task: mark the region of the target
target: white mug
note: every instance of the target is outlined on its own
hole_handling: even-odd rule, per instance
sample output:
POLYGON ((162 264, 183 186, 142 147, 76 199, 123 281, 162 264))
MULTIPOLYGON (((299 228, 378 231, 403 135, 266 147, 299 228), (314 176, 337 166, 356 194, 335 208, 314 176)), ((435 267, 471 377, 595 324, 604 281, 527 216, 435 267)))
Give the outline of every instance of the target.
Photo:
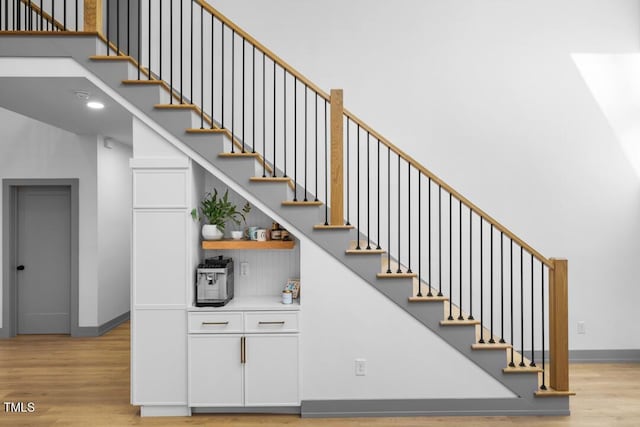
POLYGON ((256 232, 256 240, 259 241, 265 241, 267 240, 266 229, 258 229, 256 232))

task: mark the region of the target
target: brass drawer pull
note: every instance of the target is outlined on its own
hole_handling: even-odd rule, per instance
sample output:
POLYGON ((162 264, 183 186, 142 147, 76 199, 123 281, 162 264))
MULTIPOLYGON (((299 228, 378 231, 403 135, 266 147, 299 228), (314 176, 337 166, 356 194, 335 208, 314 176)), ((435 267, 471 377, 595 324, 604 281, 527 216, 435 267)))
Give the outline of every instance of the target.
POLYGON ((226 321, 222 322, 202 322, 203 327, 204 326, 217 325, 228 325, 229 323, 229 321, 226 321))
POLYGON ((261 325, 284 325, 285 323, 285 321, 259 321, 258 324, 261 325))

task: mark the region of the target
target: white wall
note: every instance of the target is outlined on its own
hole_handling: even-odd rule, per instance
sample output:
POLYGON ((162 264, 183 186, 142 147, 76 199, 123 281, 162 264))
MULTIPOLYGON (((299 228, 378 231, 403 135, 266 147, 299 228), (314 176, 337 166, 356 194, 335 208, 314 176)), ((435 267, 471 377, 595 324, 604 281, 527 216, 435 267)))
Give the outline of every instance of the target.
POLYGON ((102 324, 130 310, 130 263, 132 178, 128 160, 132 157, 132 147, 110 140, 110 148, 106 148, 101 137, 97 140, 97 167, 98 239, 98 324, 102 324))
POLYGON ((0 108, 0 127, 3 133, 0 148, 0 178, 78 178, 80 183, 79 188, 79 326, 98 326, 98 245, 96 237, 97 225, 97 174, 96 138, 76 135, 28 118, 5 109, 0 108))
POLYGON ((218 0, 217 8, 325 90, 334 87, 345 89, 345 106, 546 255, 569 259, 570 301, 570 349, 640 348, 640 335, 629 317, 640 294, 639 286, 640 184, 606 120, 572 60, 571 53, 608 52, 632 52, 640 49, 640 6, 636 0, 605 2, 594 0, 541 1, 461 0, 408 0, 401 2, 329 0, 321 3, 306 0, 218 0), (576 335, 577 320, 586 321, 587 335, 576 335))
POLYGON ((389 399, 503 397, 513 397, 512 393, 408 314, 308 239, 301 238, 301 271, 303 399, 389 399), (367 360, 367 376, 355 376, 355 358, 367 360))

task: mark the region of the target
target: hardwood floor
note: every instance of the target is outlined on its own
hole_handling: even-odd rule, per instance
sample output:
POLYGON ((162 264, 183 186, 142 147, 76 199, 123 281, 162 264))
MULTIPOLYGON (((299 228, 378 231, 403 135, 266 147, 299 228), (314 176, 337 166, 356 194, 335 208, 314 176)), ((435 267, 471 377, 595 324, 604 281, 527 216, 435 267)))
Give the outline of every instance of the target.
POLYGON ((0 340, 0 395, 3 402, 35 402, 35 413, 6 413, 3 406, 0 416, 0 426, 123 426, 134 425, 151 426, 212 425, 229 427, 244 426, 345 426, 349 427, 380 426, 487 426, 583 426, 640 426, 640 364, 571 364, 571 388, 578 393, 571 400, 572 415, 568 417, 425 417, 322 419, 302 419, 297 416, 233 415, 199 415, 181 418, 139 418, 139 408, 130 405, 129 374, 129 324, 127 323, 99 338, 71 338, 64 336, 21 336, 8 340, 0 340))

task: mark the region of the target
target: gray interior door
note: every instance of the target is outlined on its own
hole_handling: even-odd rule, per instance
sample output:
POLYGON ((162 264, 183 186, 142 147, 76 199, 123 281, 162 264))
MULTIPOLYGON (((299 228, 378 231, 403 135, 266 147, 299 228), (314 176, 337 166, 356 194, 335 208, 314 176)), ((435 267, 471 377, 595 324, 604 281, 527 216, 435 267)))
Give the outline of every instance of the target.
POLYGON ((18 187, 17 196, 18 209, 17 228, 17 258, 18 270, 17 275, 18 323, 17 334, 70 333, 71 229, 71 199, 69 187, 46 186, 18 187))

